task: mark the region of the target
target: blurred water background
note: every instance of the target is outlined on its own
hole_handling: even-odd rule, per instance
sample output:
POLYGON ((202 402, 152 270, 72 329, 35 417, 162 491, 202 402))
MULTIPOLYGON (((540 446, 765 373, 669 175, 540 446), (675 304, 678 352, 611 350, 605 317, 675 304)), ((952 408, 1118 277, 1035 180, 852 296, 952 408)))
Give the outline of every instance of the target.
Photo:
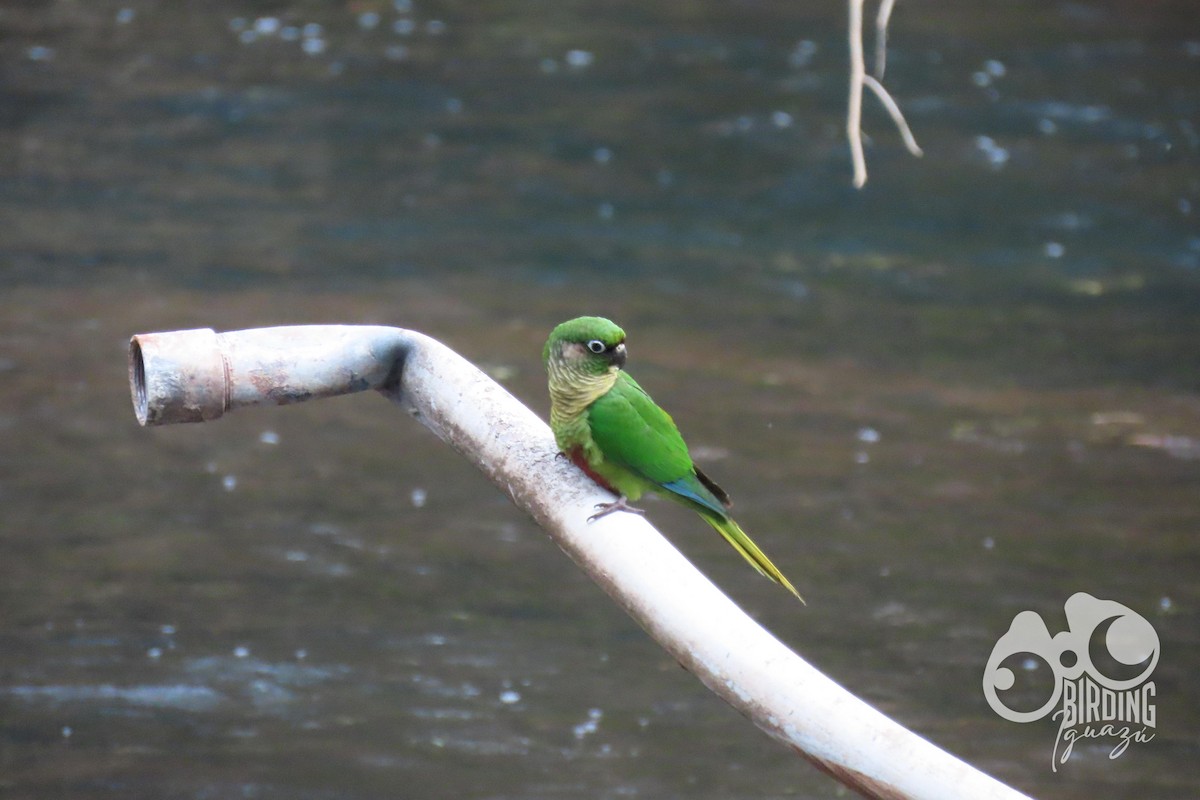
POLYGON ((844 2, 195 2, 12 0, 0 7, 0 790, 3 798, 842 797, 840 788, 721 704, 660 651, 489 483, 376 395, 241 412, 211 425, 139 430, 129 406, 124 347, 133 332, 319 322, 389 324, 422 330, 457 348, 544 415, 540 346, 553 324, 584 312, 610 315, 629 331, 632 372, 678 420, 700 463, 734 495, 741 521, 810 600, 806 609, 757 576, 695 517, 658 502, 650 516, 720 586, 823 671, 905 724, 1002 779, 1043 798, 1198 797, 1200 603, 1200 15, 1193 0, 898 3, 886 77, 927 155, 909 158, 879 106, 867 97, 869 185, 853 191, 843 130, 846 63, 844 2), (1110 760, 1111 744, 1081 744, 1058 774, 1049 769, 1056 723, 1012 724, 990 710, 979 687, 990 649, 1018 611, 1036 610, 1061 629, 1063 601, 1077 590, 1122 602, 1149 618, 1161 639, 1156 737, 1110 760))

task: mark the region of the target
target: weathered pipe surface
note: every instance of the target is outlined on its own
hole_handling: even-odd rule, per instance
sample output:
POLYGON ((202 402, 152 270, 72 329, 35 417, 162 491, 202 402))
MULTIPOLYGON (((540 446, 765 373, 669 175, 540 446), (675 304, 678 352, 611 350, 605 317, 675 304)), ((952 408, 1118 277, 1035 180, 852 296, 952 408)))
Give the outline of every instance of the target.
POLYGON ((268 328, 219 334, 208 328, 133 336, 128 357, 135 414, 142 426, 214 420, 233 408, 263 404, 278 405, 384 387, 393 369, 397 369, 416 334, 401 329, 372 326, 330 326, 268 328))
MULTIPOLYGON (((595 503, 613 499, 557 453, 550 430, 537 416, 465 359, 430 337, 400 329, 364 326, 301 326, 217 334, 210 330, 138 335, 130 343, 130 379, 138 421, 144 425, 211 420, 238 406, 292 402, 371 389, 380 390, 478 467, 521 508, 529 513, 564 551, 685 668, 769 735, 795 749, 820 769, 868 798, 1011 800, 1025 797, 900 726, 830 680, 747 616, 639 515, 613 514, 588 524, 595 503)), ((795 613, 821 613, 815 604, 795 613)))

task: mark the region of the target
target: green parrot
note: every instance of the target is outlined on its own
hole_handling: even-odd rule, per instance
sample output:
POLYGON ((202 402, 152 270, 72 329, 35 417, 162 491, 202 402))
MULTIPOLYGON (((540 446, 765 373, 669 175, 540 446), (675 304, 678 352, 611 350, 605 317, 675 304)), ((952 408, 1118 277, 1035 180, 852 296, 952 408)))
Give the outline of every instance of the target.
POLYGON ((694 465, 685 443, 672 419, 623 369, 626 362, 625 332, 607 318, 584 316, 559 324, 550 334, 543 351, 543 361, 548 373, 551 402, 551 427, 560 451, 596 482, 619 497, 616 502, 600 504, 590 521, 616 511, 643 512, 627 503, 640 497, 649 489, 693 509, 728 541, 757 571, 786 588, 803 602, 798 592, 728 514, 731 501, 726 493, 694 465))

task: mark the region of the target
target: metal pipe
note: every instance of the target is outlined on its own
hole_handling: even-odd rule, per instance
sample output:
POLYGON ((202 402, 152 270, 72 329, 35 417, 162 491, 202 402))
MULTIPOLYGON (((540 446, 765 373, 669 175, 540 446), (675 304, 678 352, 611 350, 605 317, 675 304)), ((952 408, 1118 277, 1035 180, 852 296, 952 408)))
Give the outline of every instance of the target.
POLYGON ((360 326, 302 326, 217 334, 210 330, 138 335, 131 340, 130 376, 136 414, 142 426, 210 420, 237 407, 267 403, 281 404, 375 388, 398 404, 474 464, 548 532, 552 539, 668 652, 715 693, 769 734, 845 785, 870 798, 1012 800, 1025 797, 894 722, 829 679, 752 620, 639 515, 615 514, 587 523, 595 504, 612 498, 557 453, 549 428, 531 411, 462 357, 430 337, 402 329, 360 326))
POLYGON ((238 407, 265 404, 278 405, 384 387, 415 335, 405 330, 379 326, 330 326, 266 328, 217 334, 211 328, 135 335, 130 342, 129 365, 135 415, 142 426, 213 420, 238 407))

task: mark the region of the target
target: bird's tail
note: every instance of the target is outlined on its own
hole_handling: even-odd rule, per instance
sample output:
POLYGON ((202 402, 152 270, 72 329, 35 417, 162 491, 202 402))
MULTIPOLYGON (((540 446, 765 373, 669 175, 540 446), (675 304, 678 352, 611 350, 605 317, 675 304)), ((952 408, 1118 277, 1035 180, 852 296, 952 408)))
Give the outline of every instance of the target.
POLYGON ((789 581, 731 517, 710 513, 701 512, 701 516, 726 539, 729 544, 736 550, 761 574, 784 587, 804 603, 804 599, 789 581))

